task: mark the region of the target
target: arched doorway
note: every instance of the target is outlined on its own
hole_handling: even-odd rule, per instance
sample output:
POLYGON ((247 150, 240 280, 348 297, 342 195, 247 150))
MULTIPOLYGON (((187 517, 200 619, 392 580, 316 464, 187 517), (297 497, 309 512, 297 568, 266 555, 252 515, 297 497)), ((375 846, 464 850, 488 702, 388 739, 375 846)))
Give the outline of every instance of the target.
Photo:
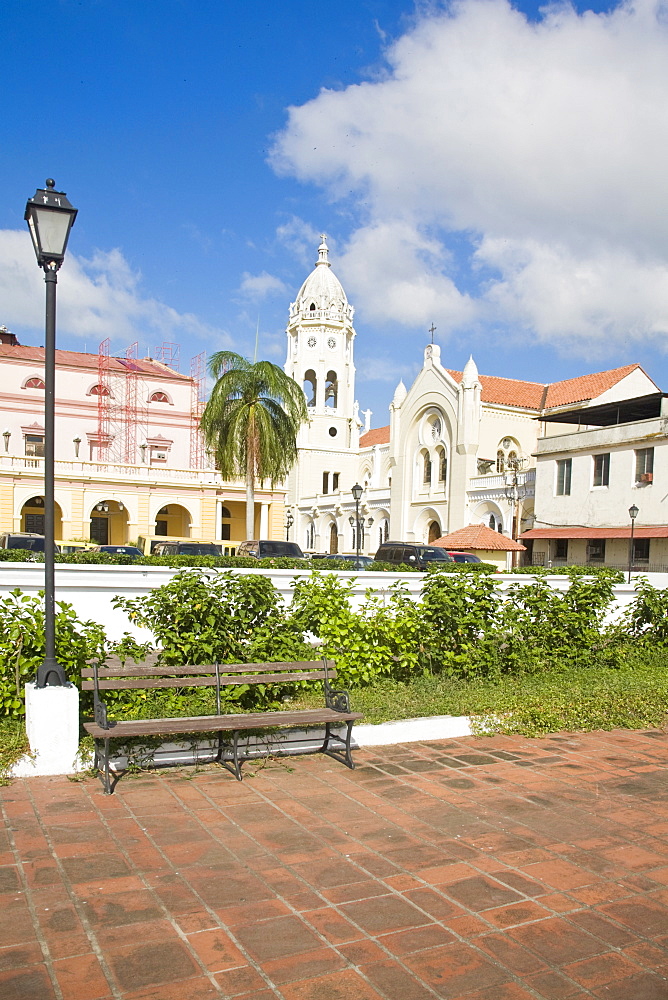
POLYGON ((170 504, 161 508, 156 515, 154 534, 171 537, 189 538, 191 520, 189 511, 180 504, 170 504))
POLYGON ((330 531, 329 550, 330 554, 334 554, 338 553, 338 531, 336 522, 332 522, 330 526, 330 531))
POLYGON ((112 499, 97 501, 90 513, 90 539, 100 545, 114 544, 121 545, 127 543, 127 529, 128 513, 123 503, 112 499))
POLYGON ((439 522, 433 521, 429 524, 428 537, 428 541, 430 544, 442 536, 441 528, 439 522))
MULTIPOLYGON (((39 534, 44 534, 44 496, 37 495, 27 500, 23 505, 21 511, 21 531, 39 534)), ((54 537, 59 540, 62 536, 62 516, 61 509, 57 502, 54 502, 54 537)))

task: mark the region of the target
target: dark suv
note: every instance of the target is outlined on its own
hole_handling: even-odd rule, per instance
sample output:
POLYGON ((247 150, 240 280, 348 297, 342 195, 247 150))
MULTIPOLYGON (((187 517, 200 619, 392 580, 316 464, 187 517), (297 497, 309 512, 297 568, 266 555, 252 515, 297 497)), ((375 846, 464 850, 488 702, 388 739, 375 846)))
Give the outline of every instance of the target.
MULTIPOLYGON (((16 533, 5 533, 0 536, 0 548, 11 549, 21 549, 36 552, 44 552, 45 539, 43 535, 35 533, 21 532, 16 533)), ((55 553, 60 551, 56 544, 55 553)))
POLYGON ((447 551, 439 547, 421 544, 387 541, 380 546, 375 555, 375 560, 392 563, 396 565, 405 564, 412 566, 424 571, 434 562, 453 562, 452 558, 447 551))
POLYGON ((166 541, 159 542, 155 545, 151 554, 156 556, 161 555, 215 556, 221 556, 221 548, 212 542, 192 541, 166 541))
POLYGON ((279 558, 283 557, 294 558, 304 558, 304 554, 300 547, 297 543, 277 540, 247 540, 240 543, 237 548, 236 556, 263 558, 279 558))

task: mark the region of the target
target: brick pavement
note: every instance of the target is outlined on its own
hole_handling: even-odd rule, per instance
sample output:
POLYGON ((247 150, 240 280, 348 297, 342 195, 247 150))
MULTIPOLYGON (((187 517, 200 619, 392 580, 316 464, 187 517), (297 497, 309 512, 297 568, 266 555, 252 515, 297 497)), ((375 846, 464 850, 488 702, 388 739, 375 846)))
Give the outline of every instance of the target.
POLYGON ((354 773, 321 755, 250 767, 243 785, 218 769, 172 771, 121 780, 113 797, 104 797, 96 780, 72 782, 62 778, 18 780, 0 791, 5 826, 0 836, 0 996, 5 1000, 193 1000, 218 997, 263 1000, 517 1000, 592 997, 601 1000, 665 1000, 668 996, 668 788, 665 769, 668 737, 666 733, 619 731, 531 740, 507 737, 453 740, 358 751, 354 773))

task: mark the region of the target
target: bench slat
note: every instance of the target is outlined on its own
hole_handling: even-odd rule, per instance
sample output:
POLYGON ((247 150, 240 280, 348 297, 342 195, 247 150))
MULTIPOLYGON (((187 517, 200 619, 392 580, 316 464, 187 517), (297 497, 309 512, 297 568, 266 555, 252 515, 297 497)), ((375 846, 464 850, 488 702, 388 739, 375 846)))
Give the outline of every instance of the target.
POLYGON ((345 722, 362 718, 362 714, 354 712, 342 713, 324 708, 294 712, 268 712, 264 713, 140 720, 112 723, 112 727, 107 730, 92 722, 84 723, 84 729, 95 737, 104 739, 148 735, 174 735, 182 733, 203 732, 237 731, 278 727, 345 722))
MULTIPOLYGON (((99 679, 98 690, 109 690, 175 688, 195 686, 216 686, 216 676, 167 678, 163 677, 152 679, 137 678, 129 679, 99 679)), ((222 675, 220 679, 220 686, 241 685, 245 684, 250 686, 259 684, 280 683, 292 681, 323 680, 326 676, 323 670, 308 672, 241 676, 229 677, 222 675)), ((92 680, 84 680, 81 686, 83 690, 94 690, 95 686, 92 680)))
MULTIPOLYGON (((135 663, 124 666, 101 666, 98 670, 99 679, 118 676, 122 678, 133 677, 145 677, 188 676, 200 674, 215 674, 215 665, 187 665, 183 666, 165 665, 158 667, 141 663, 135 663)), ((235 664, 219 664, 220 675, 261 671, 266 672, 269 667, 273 673, 320 670, 322 678, 325 674, 322 660, 307 661, 235 664)), ((333 662, 327 661, 327 675, 333 678, 337 676, 333 662)), ((90 678, 94 676, 94 668, 87 667, 82 669, 82 677, 90 678)))

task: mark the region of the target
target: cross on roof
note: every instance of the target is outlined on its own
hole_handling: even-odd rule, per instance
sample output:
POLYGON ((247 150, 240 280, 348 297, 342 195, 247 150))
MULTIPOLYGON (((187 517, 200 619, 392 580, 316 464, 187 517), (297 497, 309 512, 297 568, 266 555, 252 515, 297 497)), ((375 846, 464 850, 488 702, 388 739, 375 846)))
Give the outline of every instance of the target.
POLYGON ((431 342, 433 346, 434 340, 434 333, 437 328, 435 326, 432 321, 432 324, 428 331, 431 335, 431 342))

